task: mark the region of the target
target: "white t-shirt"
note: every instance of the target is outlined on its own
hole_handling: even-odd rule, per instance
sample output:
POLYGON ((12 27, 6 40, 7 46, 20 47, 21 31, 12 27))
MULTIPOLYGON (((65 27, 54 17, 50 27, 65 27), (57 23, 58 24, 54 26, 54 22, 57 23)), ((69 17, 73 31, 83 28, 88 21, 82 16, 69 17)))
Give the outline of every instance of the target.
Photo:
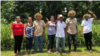
POLYGON ((92 24, 93 18, 88 19, 87 21, 85 20, 83 20, 81 26, 83 26, 83 34, 87 33, 92 32, 92 24))
POLYGON ((65 22, 64 21, 60 22, 62 21, 58 21, 57 24, 57 26, 56 37, 64 38, 65 37, 65 33, 64 29, 66 26, 65 22))

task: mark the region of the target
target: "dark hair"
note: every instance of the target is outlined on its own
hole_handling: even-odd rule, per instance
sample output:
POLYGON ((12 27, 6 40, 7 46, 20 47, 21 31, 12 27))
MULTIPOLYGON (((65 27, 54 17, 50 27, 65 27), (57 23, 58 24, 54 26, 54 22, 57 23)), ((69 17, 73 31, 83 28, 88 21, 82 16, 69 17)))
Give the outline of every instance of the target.
POLYGON ((50 17, 54 17, 52 14, 50 17))
POLYGON ((31 18, 33 17, 28 17, 28 19, 31 18))
POLYGON ((16 16, 15 20, 16 19, 18 18, 16 17, 20 17, 20 16, 16 16))

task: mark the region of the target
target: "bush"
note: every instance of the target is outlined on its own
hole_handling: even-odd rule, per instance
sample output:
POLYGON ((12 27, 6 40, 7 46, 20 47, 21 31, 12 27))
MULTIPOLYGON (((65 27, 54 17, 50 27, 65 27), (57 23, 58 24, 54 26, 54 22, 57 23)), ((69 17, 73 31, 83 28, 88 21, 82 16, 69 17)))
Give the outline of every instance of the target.
MULTIPOLYGON (((1 23, 1 50, 13 50, 14 48, 14 39, 11 39, 10 36, 10 28, 11 24, 5 24, 1 23)), ((92 36, 93 34, 92 41, 93 45, 95 46, 96 45, 100 45, 100 31, 99 33, 100 29, 100 25, 98 24, 93 24, 92 26, 93 32, 92 36)), ((78 27, 78 31, 79 35, 77 37, 77 46, 83 46, 84 44, 84 37, 81 36, 81 26, 79 23, 78 27)), ((47 48, 48 39, 47 34, 47 28, 46 28, 44 37, 43 38, 43 47, 46 48, 47 48)), ((24 37, 23 40, 21 48, 24 49, 26 48, 26 40, 24 37)), ((68 39, 66 36, 65 45, 68 46, 68 39)), ((56 44, 56 39, 55 37, 54 47, 56 44)), ((34 46, 34 37, 33 40, 33 44, 32 49, 34 46)), ((61 47, 61 43, 60 41, 60 45, 61 47)))

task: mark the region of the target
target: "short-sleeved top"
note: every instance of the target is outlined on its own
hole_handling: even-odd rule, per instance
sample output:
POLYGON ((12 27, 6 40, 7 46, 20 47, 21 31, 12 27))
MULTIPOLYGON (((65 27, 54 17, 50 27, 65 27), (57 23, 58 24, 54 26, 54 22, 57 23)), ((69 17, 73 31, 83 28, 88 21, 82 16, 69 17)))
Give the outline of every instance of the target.
POLYGON ((26 28, 26 38, 33 38, 33 31, 34 33, 33 23, 30 27, 28 23, 26 23, 27 27, 26 28))
POLYGON ((50 24, 48 26, 47 35, 55 35, 55 22, 53 25, 53 22, 52 24, 50 20, 50 24))
POLYGON ((11 29, 13 29, 13 34, 17 36, 23 35, 23 28, 24 30, 23 24, 12 23, 11 25, 11 29))
POLYGON ((43 29, 45 26, 45 22, 42 20, 38 21, 36 19, 33 23, 33 27, 35 28, 35 32, 36 36, 42 36, 43 34, 43 29))
POLYGON ((92 32, 92 24, 93 18, 90 18, 87 20, 84 19, 81 24, 82 27, 83 25, 83 34, 87 33, 92 32))
POLYGON ((57 26, 56 37, 64 38, 65 37, 65 33, 64 28, 66 28, 66 25, 64 21, 61 22, 60 19, 57 23, 57 26))
POLYGON ((77 19, 76 18, 70 19, 72 18, 67 18, 65 22, 67 27, 67 32, 71 34, 76 34, 77 30, 76 28, 77 24, 77 19))

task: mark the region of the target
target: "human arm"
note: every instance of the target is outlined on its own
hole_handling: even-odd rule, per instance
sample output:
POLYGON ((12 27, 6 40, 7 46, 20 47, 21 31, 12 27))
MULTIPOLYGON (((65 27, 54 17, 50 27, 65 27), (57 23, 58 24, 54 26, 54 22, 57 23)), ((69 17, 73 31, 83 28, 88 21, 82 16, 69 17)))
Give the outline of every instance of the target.
POLYGON ((14 37, 13 33, 13 29, 11 29, 11 38, 13 38, 14 37))
POLYGON ((83 36, 83 26, 81 26, 81 36, 83 36))
POLYGON ((33 22, 34 34, 34 39, 36 37, 35 30, 35 23, 33 22))
POLYGON ((94 18, 93 19, 94 21, 97 17, 93 12, 89 11, 87 11, 92 14, 94 18))
POLYGON ((45 29, 45 22, 43 20, 43 26, 44 24, 43 29, 43 35, 44 37, 45 29))
POLYGON ((64 28, 65 34, 65 39, 67 36, 67 27, 64 28))
POLYGON ((11 37, 9 38, 13 38, 14 36, 13 32, 14 26, 12 22, 11 26, 11 30, 10 28, 11 32, 11 37))
POLYGON ((57 24, 57 23, 60 18, 58 13, 57 17, 57 21, 56 19, 55 24, 57 24))
POLYGON ((48 27, 50 23, 48 21, 45 26, 48 27))
POLYGON ((46 17, 47 22, 49 22, 48 18, 46 17))
POLYGON ((25 23, 24 28, 24 38, 26 38, 26 27, 27 25, 25 23))

